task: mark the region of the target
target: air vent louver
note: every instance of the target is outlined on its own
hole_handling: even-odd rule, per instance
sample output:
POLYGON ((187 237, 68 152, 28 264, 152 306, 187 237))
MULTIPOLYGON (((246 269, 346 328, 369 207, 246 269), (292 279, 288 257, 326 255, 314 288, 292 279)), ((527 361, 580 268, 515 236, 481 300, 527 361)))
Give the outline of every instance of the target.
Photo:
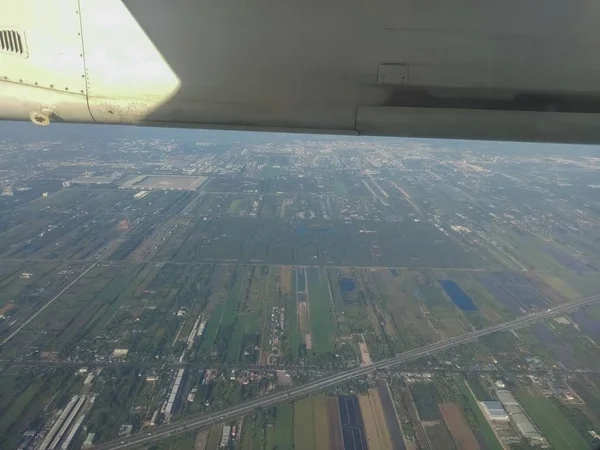
POLYGON ((17 55, 22 56, 27 56, 26 51, 24 40, 20 32, 13 30, 0 29, 0 51, 17 55))

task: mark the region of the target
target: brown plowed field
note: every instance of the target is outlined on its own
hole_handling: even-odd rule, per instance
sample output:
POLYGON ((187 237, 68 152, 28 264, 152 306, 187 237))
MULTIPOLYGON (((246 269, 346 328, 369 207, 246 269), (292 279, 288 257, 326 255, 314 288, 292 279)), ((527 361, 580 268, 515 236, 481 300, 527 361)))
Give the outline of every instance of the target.
POLYGON ((330 450, 344 450, 340 418, 339 413, 339 408, 338 399, 335 397, 326 397, 325 402, 327 416, 329 435, 330 450))
POLYGON ((443 417, 445 423, 456 445, 456 447, 462 450, 480 450, 478 443, 472 431, 468 425, 459 407, 454 403, 445 403, 439 405, 439 409, 443 417))

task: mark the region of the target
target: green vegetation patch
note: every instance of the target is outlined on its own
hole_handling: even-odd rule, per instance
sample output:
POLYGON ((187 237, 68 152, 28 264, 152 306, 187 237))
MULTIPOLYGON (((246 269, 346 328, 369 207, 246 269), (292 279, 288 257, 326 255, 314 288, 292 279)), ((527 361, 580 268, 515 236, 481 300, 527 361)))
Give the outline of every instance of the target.
POLYGON ((302 343, 302 339, 298 329, 298 322, 297 303, 295 295, 290 297, 289 295, 285 313, 286 315, 286 322, 288 329, 287 336, 289 348, 293 359, 297 359, 300 351, 300 346, 302 343))
POLYGON ((222 425, 213 426, 209 431, 205 448, 208 449, 217 449, 221 438, 222 430, 222 425))
POLYGON ((238 361, 241 351, 242 344, 242 340, 244 333, 246 320, 246 316, 239 316, 234 325, 233 332, 230 338, 228 347, 226 361, 232 363, 238 361))
POLYGON ((328 285, 327 277, 317 268, 307 268, 309 298, 310 324, 310 328, 312 336, 312 350, 318 354, 333 353, 334 347, 332 337, 336 336, 337 327, 332 312, 332 303, 328 285))
POLYGON ((227 361, 236 362, 240 352, 244 329, 243 321, 238 320, 237 311, 244 279, 245 267, 236 267, 229 280, 229 291, 225 303, 218 304, 213 311, 207 323, 199 349, 201 351, 210 351, 217 341, 218 350, 220 354, 227 354, 227 361), (235 359, 232 358, 235 352, 235 359))
POLYGON ((215 308, 211 314, 203 334, 201 343, 199 347, 200 351, 209 351, 212 347, 216 339, 220 325, 223 314, 225 310, 225 304, 218 304, 215 308))
POLYGON ((442 449, 452 450, 456 448, 450 435, 446 427, 443 423, 439 423, 435 425, 426 426, 425 428, 433 449, 442 449))
POLYGON ((260 422, 258 419, 258 415, 254 414, 255 415, 246 416, 243 421, 242 430, 242 434, 240 444, 240 448, 243 450, 262 450, 262 446, 261 444, 263 433, 260 422))
POLYGON ((290 403, 289 405, 284 405, 277 408, 275 423, 274 439, 275 447, 278 449, 289 449, 293 448, 294 440, 294 430, 293 407, 290 403))
POLYGON ((240 199, 236 199, 234 200, 233 200, 227 211, 228 214, 234 214, 232 215, 238 214, 241 209, 243 205, 242 200, 240 199))
POLYGON ((479 375, 475 374, 469 374, 467 377, 467 381, 470 388, 473 393, 478 401, 482 401, 491 400, 490 396, 487 392, 483 386, 479 375))
POLYGON ((447 309, 451 306, 449 302, 443 294, 437 283, 432 283, 427 284, 423 283, 418 283, 418 289, 422 296, 428 308, 433 309, 440 308, 447 309))
POLYGON ((334 181, 333 188, 336 195, 341 196, 348 196, 349 192, 348 188, 342 179, 338 178, 337 177, 334 181))
POLYGON ((0 436, 4 436, 9 428, 15 423, 21 414, 37 394, 42 384, 38 382, 34 382, 28 386, 28 387, 12 404, 2 415, 0 419, 0 436))
POLYGON ((548 275, 549 274, 540 273, 539 275, 546 284, 566 298, 570 300, 575 300, 581 297, 581 294, 565 281, 559 277, 548 275))
POLYGON ((441 417, 437 404, 438 404, 438 396, 434 385, 430 383, 426 383, 415 383, 410 386, 411 395, 416 406, 421 420, 439 420, 441 417))
POLYGON ((305 398, 294 403, 294 440, 295 448, 300 449, 314 449, 315 447, 314 412, 313 407, 313 398, 305 398))
POLYGON ((225 313, 221 322, 221 326, 233 325, 236 319, 236 312, 238 308, 242 286, 243 285, 245 268, 243 267, 236 267, 230 280, 230 287, 225 306, 225 313))
POLYGON ((581 436, 575 431, 556 407, 552 403, 549 399, 543 396, 534 396, 527 389, 521 388, 515 392, 517 398, 529 416, 534 422, 552 446, 557 449, 574 449, 586 450, 590 447, 581 436))

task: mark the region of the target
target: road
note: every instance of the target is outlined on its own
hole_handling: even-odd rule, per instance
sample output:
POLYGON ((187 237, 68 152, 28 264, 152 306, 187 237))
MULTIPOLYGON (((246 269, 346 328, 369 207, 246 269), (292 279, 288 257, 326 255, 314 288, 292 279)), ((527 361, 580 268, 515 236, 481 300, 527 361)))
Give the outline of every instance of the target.
POLYGON ((49 306, 53 303, 83 277, 99 263, 94 262, 81 273, 64 288, 55 296, 40 308, 30 317, 26 320, 14 331, 9 335, 0 343, 0 347, 5 345, 7 343, 25 327, 49 306))
MULTIPOLYGON (((228 259, 207 259, 200 261, 179 261, 156 259, 152 259, 141 261, 133 261, 113 260, 105 258, 86 258, 82 259, 72 258, 32 258, 6 257, 0 256, 0 262, 8 263, 23 262, 46 262, 51 261, 65 263, 89 263, 93 262, 115 266, 136 265, 157 264, 181 266, 224 265, 257 266, 266 266, 281 267, 281 264, 269 263, 261 260, 243 261, 228 259)), ((430 270, 442 270, 450 272, 495 272, 492 269, 483 267, 438 267, 406 265, 380 265, 332 264, 326 262, 320 263, 314 261, 309 264, 305 264, 289 265, 295 267, 301 267, 305 266, 316 267, 343 268, 385 269, 430 270)), ((550 273, 547 271, 532 269, 527 269, 526 272, 533 273, 550 273)))
POLYGON ((444 351, 459 345, 471 342, 490 334, 501 331, 508 331, 527 326, 540 320, 570 312, 600 301, 600 294, 518 318, 505 323, 474 331, 440 342, 435 343, 405 352, 390 358, 379 361, 368 366, 351 369, 307 384, 251 400, 209 415, 204 414, 187 417, 176 422, 155 427, 125 438, 117 439, 90 448, 94 450, 120 450, 137 448, 153 442, 243 416, 252 412, 259 408, 272 407, 323 390, 352 378, 363 376, 378 369, 386 368, 444 351))

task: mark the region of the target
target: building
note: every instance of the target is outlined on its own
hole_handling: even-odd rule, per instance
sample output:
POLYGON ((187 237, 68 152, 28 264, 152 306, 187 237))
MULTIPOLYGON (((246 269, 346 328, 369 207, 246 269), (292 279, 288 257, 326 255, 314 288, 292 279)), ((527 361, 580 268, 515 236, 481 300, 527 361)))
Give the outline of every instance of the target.
POLYGON ((500 402, 496 401, 482 401, 481 404, 485 414, 489 420, 494 421, 509 421, 509 416, 508 414, 500 402))
POLYGON ((501 380, 497 380, 495 383, 496 387, 499 389, 504 389, 505 387, 505 383, 501 380))
POLYGON ((95 375, 92 371, 92 373, 89 373, 84 381, 84 386, 88 386, 92 384, 95 377, 95 375))
POLYGON ((544 438, 537 430, 527 417, 522 411, 511 415, 511 419, 517 431, 531 443, 538 442, 545 442, 544 438))
POLYGON ((222 431, 222 436, 221 438, 220 447, 227 447, 229 444, 230 435, 231 427, 227 425, 224 425, 222 431))
POLYGON ((151 426, 155 426, 157 422, 159 413, 159 409, 155 410, 152 416, 150 423, 151 426))
POLYGON ((94 444, 93 443, 95 437, 95 433, 89 433, 86 438, 83 444, 83 448, 90 447, 94 444))
POLYGON ((149 192, 150 191, 142 191, 144 190, 140 191, 135 194, 134 195, 134 199, 140 199, 146 196, 149 192))
POLYGON ((122 348, 115 348, 113 352, 113 357, 123 357, 127 356, 128 352, 128 349, 122 348))
POLYGON ((514 405, 518 405, 518 403, 510 391, 506 390, 497 390, 496 393, 498 399, 503 406, 514 405))
POLYGON ((497 390, 496 394, 501 404, 503 405, 507 412, 510 420, 517 432, 532 444, 546 445, 546 440, 531 422, 519 404, 510 391, 506 390, 497 390))
POLYGON ((125 437, 131 435, 133 431, 133 425, 129 424, 122 424, 119 429, 118 434, 119 437, 125 437))

